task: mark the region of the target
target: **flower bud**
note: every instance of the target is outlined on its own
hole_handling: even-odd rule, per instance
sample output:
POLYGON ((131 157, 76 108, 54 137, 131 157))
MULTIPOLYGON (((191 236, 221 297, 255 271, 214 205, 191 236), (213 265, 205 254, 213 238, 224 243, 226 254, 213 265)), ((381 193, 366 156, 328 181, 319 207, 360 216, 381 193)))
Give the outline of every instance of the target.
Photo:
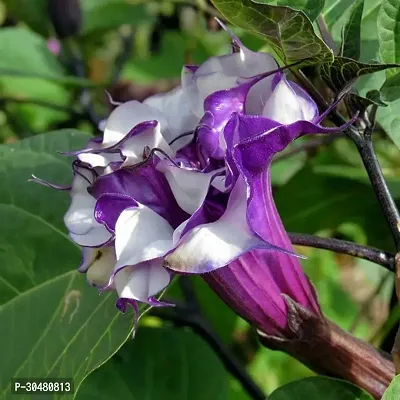
POLYGON ((48 0, 48 11, 53 25, 58 38, 62 39, 70 37, 78 34, 81 28, 82 22, 82 16, 80 4, 80 0, 48 0))

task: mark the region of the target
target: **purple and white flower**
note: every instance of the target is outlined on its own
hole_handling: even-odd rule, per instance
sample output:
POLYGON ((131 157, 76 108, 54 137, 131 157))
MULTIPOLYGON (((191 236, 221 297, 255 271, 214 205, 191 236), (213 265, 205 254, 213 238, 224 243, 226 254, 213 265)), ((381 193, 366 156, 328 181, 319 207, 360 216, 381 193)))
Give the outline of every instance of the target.
POLYGON ((123 312, 129 303, 137 310, 137 302, 153 305, 166 305, 156 298, 168 285, 175 274, 203 274, 204 278, 233 309, 260 329, 271 334, 288 335, 284 293, 316 314, 320 312, 313 288, 304 274, 283 226, 273 200, 270 176, 270 166, 273 156, 303 134, 334 133, 339 129, 320 126, 325 115, 320 115, 316 104, 304 90, 289 80, 269 54, 251 52, 233 35, 233 54, 211 58, 199 66, 183 67, 181 86, 171 92, 150 97, 142 103, 131 101, 117 106, 105 122, 102 137, 90 141, 85 149, 75 152, 73 184, 68 189, 71 196, 71 205, 65 216, 65 222, 72 240, 83 247, 83 259, 79 270, 86 273, 90 283, 102 290, 115 290, 119 298, 117 305, 123 312))

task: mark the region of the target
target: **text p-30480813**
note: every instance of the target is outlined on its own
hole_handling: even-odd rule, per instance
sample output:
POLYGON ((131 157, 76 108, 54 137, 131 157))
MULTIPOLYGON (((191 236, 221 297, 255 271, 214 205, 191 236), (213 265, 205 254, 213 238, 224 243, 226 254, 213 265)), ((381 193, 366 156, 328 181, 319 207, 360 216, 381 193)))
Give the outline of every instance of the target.
POLYGON ((11 383, 12 393, 15 394, 43 394, 47 393, 72 394, 74 393, 74 383, 72 378, 13 378, 11 383))

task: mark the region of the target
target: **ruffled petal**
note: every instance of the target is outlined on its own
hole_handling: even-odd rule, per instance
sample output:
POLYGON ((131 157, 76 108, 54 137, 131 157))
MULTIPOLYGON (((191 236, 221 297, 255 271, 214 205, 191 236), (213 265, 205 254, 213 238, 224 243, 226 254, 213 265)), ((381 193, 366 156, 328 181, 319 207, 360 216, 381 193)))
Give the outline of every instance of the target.
POLYGON ((177 203, 171 190, 167 180, 162 172, 156 170, 156 166, 159 161, 154 157, 139 167, 120 169, 107 175, 98 178, 90 189, 90 193, 98 200, 102 194, 108 193, 109 194, 124 195, 148 207, 170 223, 174 227, 176 227, 188 218, 188 214, 183 211, 177 203))
POLYGON ((220 219, 213 223, 204 224, 193 228, 183 236, 177 248, 165 257, 164 265, 175 271, 187 273, 203 273, 213 271, 226 265, 243 254, 255 248, 264 248, 271 249, 275 247, 265 242, 251 231, 246 218, 246 204, 247 202, 244 181, 239 178, 230 196, 226 211, 220 219))
POLYGON ((116 235, 115 242, 115 246, 117 261, 115 268, 117 270, 127 265, 134 265, 163 256, 172 248, 172 241, 173 229, 167 221, 149 208, 140 204, 136 207, 132 207, 124 210, 118 218, 115 228, 116 235))
MULTIPOLYGON (((108 118, 104 132, 103 141, 103 147, 108 147, 114 145, 119 142, 137 125, 145 121, 157 121, 168 130, 167 122, 163 114, 157 109, 149 106, 149 105, 141 103, 135 100, 132 100, 124 103, 113 110, 113 111, 108 118)), ((168 137, 168 132, 165 133, 168 137)))
MULTIPOLYGON (((191 79, 186 79, 183 84, 183 89, 187 94, 192 111, 200 119, 204 112, 203 102, 212 93, 220 90, 229 89, 234 87, 241 83, 243 78, 249 78, 276 69, 277 65, 274 59, 269 54, 252 52, 240 43, 240 51, 229 55, 211 57, 204 63, 191 75, 191 79)), ((253 89, 252 98, 257 98, 259 93, 270 85, 270 80, 266 80, 256 88, 253 89)))
POLYGON ((150 97, 145 100, 144 103, 163 112, 167 120, 170 129, 165 133, 165 138, 168 143, 174 143, 170 146, 176 151, 186 145, 191 141, 192 137, 186 136, 178 140, 176 140, 179 135, 185 133, 194 131, 198 123, 199 119, 190 109, 189 102, 185 95, 184 90, 180 86, 167 93, 158 94, 150 97))
POLYGON ((125 209, 138 206, 138 204, 135 200, 128 196, 120 194, 115 194, 105 193, 100 196, 97 201, 95 206, 94 213, 95 218, 97 222, 103 224, 110 232, 115 232, 115 227, 117 220, 120 215, 125 209))
POLYGON ((208 191, 212 178, 222 172, 224 169, 217 170, 207 173, 178 167, 167 161, 162 161, 157 165, 157 169, 165 174, 172 191, 177 202, 182 209, 189 214, 193 214, 202 204, 208 191))
POLYGON ((88 193, 87 189, 93 180, 93 172, 85 168, 76 168, 70 193, 71 197, 71 203, 69 208, 64 217, 64 222, 69 232, 71 238, 78 244, 82 246, 87 246, 94 247, 103 245, 111 239, 111 235, 106 228, 97 222, 94 217, 95 198, 88 193))
POLYGON ((124 268, 117 273, 114 278, 114 283, 118 294, 120 298, 129 299, 145 302, 151 301, 151 297, 154 296, 163 290, 170 282, 170 274, 162 265, 162 259, 157 259, 139 264, 131 267, 124 268))
POLYGON ((261 114, 268 118, 283 124, 290 124, 300 120, 312 121, 318 114, 318 109, 314 101, 298 86, 288 81, 283 74, 272 93, 265 104, 261 114))
POLYGON ((112 234, 102 225, 99 224, 84 234, 77 234, 70 232, 69 235, 72 240, 77 244, 81 246, 92 247, 101 247, 107 245, 110 240, 112 240, 112 234))

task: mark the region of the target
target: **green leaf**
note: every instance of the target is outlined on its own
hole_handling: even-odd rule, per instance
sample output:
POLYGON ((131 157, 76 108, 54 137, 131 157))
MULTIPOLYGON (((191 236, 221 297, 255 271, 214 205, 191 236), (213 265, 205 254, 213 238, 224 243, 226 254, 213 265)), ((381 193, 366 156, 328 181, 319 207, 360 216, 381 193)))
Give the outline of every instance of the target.
POLYGON ((387 107, 378 109, 377 120, 382 127, 388 134, 395 144, 400 148, 400 114, 399 116, 400 99, 389 103, 387 107))
POLYGON ((151 21, 155 18, 147 10, 146 4, 131 4, 125 0, 86 0, 82 1, 83 25, 81 34, 86 35, 117 28, 124 24, 135 25, 151 21))
POLYGON ((389 102, 395 101, 400 98, 400 73, 396 73, 398 74, 392 75, 387 79, 383 85, 380 90, 381 95, 383 100, 389 102))
MULTIPOLYGON (((377 22, 378 30, 378 36, 380 44, 379 51, 381 60, 386 63, 400 63, 400 0, 382 0, 377 22)), ((398 71, 390 70, 387 73, 387 77, 389 77, 398 71)))
POLYGON ((202 339, 192 332, 179 329, 163 328, 159 329, 140 327, 134 340, 129 340, 115 356, 86 379, 76 397, 79 400, 100 399, 104 400, 125 399, 170 400, 202 400, 206 399, 221 400, 228 400, 228 376, 223 366, 213 351, 202 339))
POLYGON ((328 63, 333 61, 333 55, 330 49, 326 45, 315 33, 312 25, 310 21, 304 13, 281 6, 272 6, 264 4, 257 4, 249 0, 213 0, 214 5, 230 22, 245 29, 249 32, 257 36, 265 39, 281 60, 289 64, 300 60, 304 60, 304 65, 309 65, 322 62, 328 63))
POLYGON ((48 1, 44 0, 37 0, 33 1, 29 0, 5 0, 8 12, 17 20, 25 23, 32 29, 38 33, 46 37, 51 32, 50 26, 50 22, 48 16, 47 9, 47 5, 48 1))
POLYGON ((324 63, 320 65, 320 72, 321 76, 324 80, 334 91, 339 92, 348 85, 353 83, 361 76, 396 67, 400 67, 400 65, 394 64, 382 64, 378 63, 370 64, 364 63, 343 57, 335 57, 334 63, 324 63))
POLYGON ((279 213, 288 232, 301 232, 314 234, 318 231, 329 229, 334 230, 344 222, 354 222, 363 228, 367 235, 369 244, 390 250, 390 236, 384 222, 380 217, 376 199, 370 186, 344 177, 340 178, 322 175, 315 172, 310 167, 301 169, 287 184, 277 188, 274 196, 279 213), (369 223, 373 218, 374 226, 369 223), (362 203, 356 200, 362 198, 362 203))
POLYGON ((254 3, 263 4, 277 5, 282 6, 287 6, 292 9, 304 12, 310 19, 312 22, 316 19, 323 9, 325 4, 325 0, 252 0, 254 3))
POLYGON ((398 400, 400 397, 400 375, 397 375, 392 381, 390 385, 383 395, 382 400, 398 400))
POLYGON ((88 285, 84 276, 75 271, 80 261, 80 249, 70 241, 63 225, 63 216, 70 200, 67 193, 54 190, 26 181, 34 174, 59 184, 69 184, 72 178, 70 161, 56 152, 80 149, 87 141, 87 136, 71 130, 65 130, 41 135, 9 145, 0 146, 0 178, 3 183, 0 187, 0 261, 2 267, 0 282, 0 352, 7 362, 0 371, 0 397, 6 399, 11 398, 10 381, 12 377, 73 377, 76 389, 85 377, 114 353, 128 337, 132 322, 131 315, 123 315, 116 311, 114 294, 98 295, 98 291, 88 285))
POLYGON ((270 395, 270 400, 318 400, 322 399, 327 400, 371 400, 374 398, 356 386, 348 382, 326 377, 310 377, 290 383, 279 388, 270 395))
POLYGON ((364 0, 356 0, 351 8, 349 17, 343 29, 342 34, 342 41, 340 51, 340 55, 348 58, 358 60, 360 56, 361 38, 361 24, 364 5, 364 0))
POLYGON ((0 60, 0 68, 24 72, 40 73, 55 76, 62 76, 65 74, 63 68, 57 59, 47 48, 46 41, 38 35, 22 27, 1 28, 0 35, 0 46, 2 53, 0 60))

